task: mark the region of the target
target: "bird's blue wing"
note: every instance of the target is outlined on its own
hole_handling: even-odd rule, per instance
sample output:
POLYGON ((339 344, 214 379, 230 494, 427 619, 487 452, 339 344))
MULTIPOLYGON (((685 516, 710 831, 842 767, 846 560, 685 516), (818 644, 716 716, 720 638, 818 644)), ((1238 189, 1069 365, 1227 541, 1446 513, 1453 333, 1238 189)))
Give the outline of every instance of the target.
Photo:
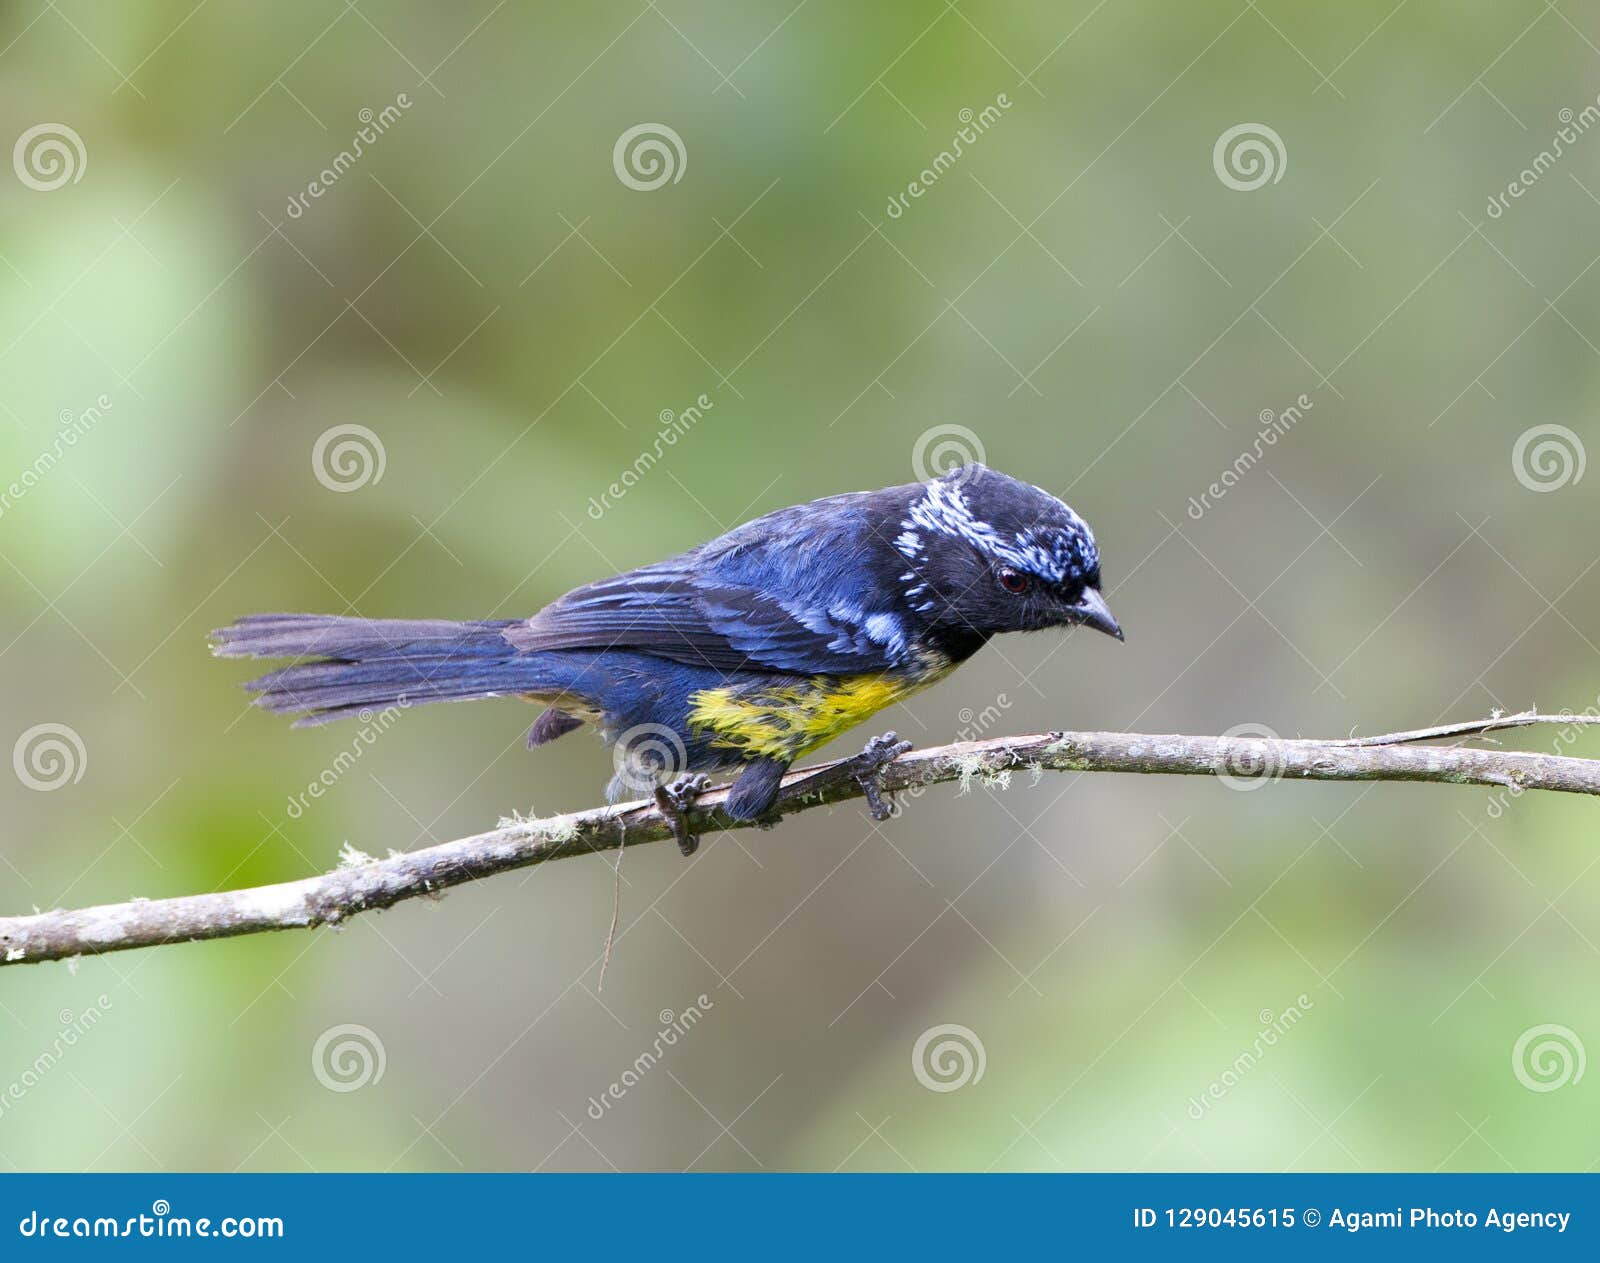
POLYGON ((784 510, 747 524, 687 554, 576 589, 505 635, 523 651, 620 648, 725 671, 756 670, 803 674, 845 674, 891 669, 912 656, 898 583, 899 559, 875 525, 882 515, 853 495, 784 510))

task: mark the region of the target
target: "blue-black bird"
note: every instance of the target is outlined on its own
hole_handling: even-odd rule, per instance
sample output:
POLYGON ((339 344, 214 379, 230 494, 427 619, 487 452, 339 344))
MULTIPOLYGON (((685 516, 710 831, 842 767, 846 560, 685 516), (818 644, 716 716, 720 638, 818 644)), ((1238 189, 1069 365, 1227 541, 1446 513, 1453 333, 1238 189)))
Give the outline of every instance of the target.
MULTIPOLYGON (((1046 491, 980 465, 965 465, 936 480, 825 498, 770 513, 677 556, 575 589, 526 620, 421 621, 296 614, 250 615, 213 634, 218 656, 301 659, 250 682, 255 704, 310 726, 392 705, 516 696, 547 706, 528 734, 529 747, 543 744, 589 722, 615 752, 610 800, 651 789, 686 855, 696 848, 686 813, 713 770, 740 772, 724 809, 737 819, 767 816, 791 763, 879 710, 943 678, 998 633, 1085 624, 1122 640, 1121 630, 1101 593, 1101 565, 1094 536, 1079 514, 1046 491)), ((876 780, 882 766, 910 747, 891 733, 873 740, 851 766, 876 817, 888 814, 876 780)))

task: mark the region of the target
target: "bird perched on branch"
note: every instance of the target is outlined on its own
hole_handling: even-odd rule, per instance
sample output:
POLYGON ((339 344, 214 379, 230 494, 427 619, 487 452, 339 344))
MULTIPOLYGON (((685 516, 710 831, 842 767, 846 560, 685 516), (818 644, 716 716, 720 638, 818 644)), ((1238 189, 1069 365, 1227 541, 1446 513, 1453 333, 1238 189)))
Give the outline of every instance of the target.
MULTIPOLYGON (((998 633, 1083 625, 1123 638, 1102 593, 1098 549, 1088 525, 1066 504, 1038 488, 979 465, 966 465, 936 480, 831 497, 769 513, 679 556, 577 588, 526 620, 420 621, 295 614, 249 615, 213 634, 218 656, 301 659, 248 683, 258 707, 299 716, 295 726, 315 725, 387 706, 517 696, 546 706, 527 737, 532 748, 591 722, 614 749, 613 802, 631 792, 652 791, 686 856, 696 849, 688 815, 711 770, 740 773, 724 809, 738 820, 769 814, 790 763, 878 711, 941 679, 998 633)), ((890 733, 875 739, 849 765, 877 819, 889 814, 877 781, 882 767, 910 747, 890 733)))

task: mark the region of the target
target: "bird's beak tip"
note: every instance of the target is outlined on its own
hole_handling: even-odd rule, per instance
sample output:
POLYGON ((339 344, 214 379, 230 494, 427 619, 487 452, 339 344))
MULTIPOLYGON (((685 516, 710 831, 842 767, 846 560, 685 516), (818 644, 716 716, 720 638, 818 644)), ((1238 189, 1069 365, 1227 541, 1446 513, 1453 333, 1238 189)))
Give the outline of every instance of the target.
POLYGON ((1079 622, 1113 637, 1120 641, 1125 641, 1124 633, 1101 593, 1097 589, 1090 588, 1085 591, 1075 611, 1079 622))

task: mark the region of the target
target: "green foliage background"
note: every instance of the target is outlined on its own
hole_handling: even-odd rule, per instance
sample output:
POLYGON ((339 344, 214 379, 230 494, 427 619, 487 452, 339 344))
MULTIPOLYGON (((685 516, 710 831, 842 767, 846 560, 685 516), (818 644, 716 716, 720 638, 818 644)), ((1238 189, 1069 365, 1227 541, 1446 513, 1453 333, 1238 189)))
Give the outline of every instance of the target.
MULTIPOLYGON (((530 756, 515 702, 410 712, 298 820, 286 803, 352 742, 351 728, 298 732, 244 708, 239 667, 208 658, 205 631, 249 610, 302 609, 445 617, 527 614, 580 581, 684 548, 754 513, 832 492, 909 480, 919 435, 965 425, 995 465, 1065 494, 1097 528, 1127 646, 1087 636, 1011 640, 877 724, 934 744, 990 715, 990 733, 1072 727, 1215 732, 1254 722, 1286 736, 1373 732, 1531 705, 1585 708, 1600 694, 1596 475, 1540 495, 1518 482, 1511 450, 1528 427, 1560 423, 1591 441, 1600 347, 1600 136, 1586 135, 1498 219, 1485 208, 1600 91, 1600 14, 1571 0, 990 4, 706 3, 257 5, 40 1, 0 12, 0 140, 58 121, 84 140, 81 180, 39 193, 0 167, 0 477, 19 474, 103 393, 104 418, 0 520, 0 674, 7 745, 36 723, 69 724, 87 751, 82 779, 47 793, 2 781, 4 912, 285 880, 330 867, 344 841, 376 854, 596 802, 610 763, 583 735, 530 756), (616 137, 640 121, 670 125, 688 154, 679 182, 634 192, 612 170, 616 137), (347 422, 371 427, 386 453, 382 480, 336 495, 312 475, 317 436, 347 422), (1234 192, 1212 170, 1216 137, 1241 121, 1270 125, 1288 155, 1278 182, 1234 192), (998 93, 1013 107, 900 218, 885 207, 998 93), (598 521, 587 508, 703 392, 713 409, 598 521), (1306 417, 1197 521, 1188 506, 1302 393, 1306 417), (287 205, 399 93, 412 107, 297 219, 287 205)), ((0 1166, 19 1168, 1590 1168, 1600 1075, 1540 1094, 1517 1081, 1511 1049, 1528 1027, 1557 1022, 1599 1049, 1600 885, 1593 804, 1434 787, 1278 785, 1243 794, 1216 783, 1086 776, 929 794, 880 830, 849 807, 711 843, 689 867, 666 845, 627 856, 621 941, 596 995, 613 875, 601 861, 563 863, 317 934, 260 937, 0 973, 0 1093, 26 1075, 69 1017, 107 996, 106 1018, 0 1112, 0 1166), (916 1037, 951 1022, 982 1039, 984 1077, 948 1094, 926 1091, 911 1070, 916 1037), (317 1036, 348 1022, 382 1039, 382 1080, 334 1094, 312 1072, 317 1036), (701 993, 707 1016, 596 1123, 586 1108, 701 993), (1300 995, 1306 1017, 1196 1121, 1189 1105, 1300 995)))

